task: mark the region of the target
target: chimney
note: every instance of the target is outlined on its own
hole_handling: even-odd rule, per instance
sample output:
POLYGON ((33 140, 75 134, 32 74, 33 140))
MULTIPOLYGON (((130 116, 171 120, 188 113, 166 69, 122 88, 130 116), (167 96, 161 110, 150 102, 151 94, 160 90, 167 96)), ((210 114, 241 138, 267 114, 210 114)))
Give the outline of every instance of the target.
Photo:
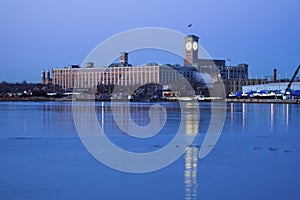
POLYGON ((274 69, 273 74, 273 82, 276 83, 277 81, 277 69, 274 69))
POLYGON ((94 68, 94 63, 92 62, 88 62, 86 66, 88 68, 94 68))
POLYGON ((43 69, 42 74, 42 84, 45 84, 46 80, 45 71, 43 69))
POLYGON ((128 66, 128 53, 126 52, 121 52, 120 55, 120 64, 124 66, 128 66))

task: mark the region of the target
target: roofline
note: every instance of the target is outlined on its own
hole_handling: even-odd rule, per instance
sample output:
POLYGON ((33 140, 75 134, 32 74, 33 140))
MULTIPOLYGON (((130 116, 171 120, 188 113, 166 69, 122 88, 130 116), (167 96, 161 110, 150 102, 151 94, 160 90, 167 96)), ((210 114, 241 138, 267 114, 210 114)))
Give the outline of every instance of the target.
POLYGON ((192 38, 196 40, 199 40, 199 37, 195 35, 191 34, 189 36, 188 34, 185 38, 185 39, 188 38, 192 38))

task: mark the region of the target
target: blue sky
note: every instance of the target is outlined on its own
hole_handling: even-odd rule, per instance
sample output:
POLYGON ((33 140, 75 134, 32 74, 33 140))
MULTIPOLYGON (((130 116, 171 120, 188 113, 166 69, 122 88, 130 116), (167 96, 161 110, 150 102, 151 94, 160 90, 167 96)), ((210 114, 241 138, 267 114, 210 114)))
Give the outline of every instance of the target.
MULTIPOLYGON (((13 82, 25 80, 29 82, 40 82, 40 73, 43 68, 62 67, 72 64, 79 64, 95 46, 112 35, 130 29, 151 26, 169 28, 189 35, 188 24, 193 23, 193 32, 199 36, 201 44, 213 58, 224 59, 231 58, 230 64, 248 63, 252 77, 266 75, 272 75, 273 68, 277 68, 282 77, 290 77, 300 62, 300 15, 298 9, 300 5, 299 0, 272 0, 245 0, 241 1, 233 0, 190 0, 184 1, 164 0, 140 1, 134 0, 120 1, 112 0, 108 1, 90 0, 28 0, 24 1, 18 0, 1 0, 0 5, 0 50, 1 66, 0 81, 6 81, 13 82)), ((147 58, 134 56, 130 61, 136 65, 146 63, 147 58)), ((166 58, 157 58, 157 63, 165 63, 166 58)), ((170 60, 169 63, 176 63, 178 60, 170 60)))

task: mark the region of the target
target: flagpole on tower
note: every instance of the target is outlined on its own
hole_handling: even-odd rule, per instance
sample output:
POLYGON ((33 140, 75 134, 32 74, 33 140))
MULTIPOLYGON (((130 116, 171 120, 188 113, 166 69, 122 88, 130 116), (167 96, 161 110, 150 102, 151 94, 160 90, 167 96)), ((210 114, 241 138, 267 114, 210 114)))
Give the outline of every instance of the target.
POLYGON ((192 24, 190 24, 187 26, 190 30, 190 31, 191 36, 193 32, 192 29, 192 24))

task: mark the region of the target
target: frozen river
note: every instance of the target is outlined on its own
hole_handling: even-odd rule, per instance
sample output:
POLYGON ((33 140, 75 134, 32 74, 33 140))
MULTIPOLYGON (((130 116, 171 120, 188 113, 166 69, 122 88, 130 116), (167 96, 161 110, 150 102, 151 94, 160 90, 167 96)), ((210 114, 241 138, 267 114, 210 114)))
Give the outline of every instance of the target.
MULTIPOLYGON (((188 137, 195 137, 193 144, 185 146, 185 153, 171 165, 154 172, 136 174, 121 172, 104 165, 92 156, 82 143, 74 123, 71 102, 0 102, 0 199, 134 199, 184 199, 188 200, 199 199, 258 199, 300 199, 300 117, 300 105, 272 104, 253 104, 231 103, 217 105, 217 109, 225 109, 226 115, 224 126, 217 144, 203 160, 198 157, 199 150, 209 126, 212 116, 210 103, 200 103, 199 108, 199 119, 191 107, 181 119, 182 111, 177 103, 161 103, 165 110, 157 109, 152 116, 158 120, 156 125, 163 127, 156 136, 145 139, 141 138, 129 137, 115 122, 116 117, 124 115, 128 105, 131 117, 138 126, 146 126, 150 123, 149 110, 151 103, 133 103, 119 102, 112 105, 108 102, 96 102, 95 111, 99 126, 113 144, 127 151, 138 153, 159 151, 173 139, 182 122, 183 133, 188 137), (160 116, 167 114, 165 120, 160 116), (111 115, 114 109, 116 116, 111 115)), ((83 103, 80 110, 84 125, 89 126, 90 119, 83 114, 88 111, 83 103)), ((104 153, 113 159, 117 159, 109 150, 103 149, 104 153)), ((122 125, 128 125, 127 118, 121 118, 122 125)), ((127 166, 129 161, 124 158, 119 162, 127 166)), ((178 143, 179 148, 183 145, 178 143)), ((141 135, 146 134, 141 131, 141 135)))

